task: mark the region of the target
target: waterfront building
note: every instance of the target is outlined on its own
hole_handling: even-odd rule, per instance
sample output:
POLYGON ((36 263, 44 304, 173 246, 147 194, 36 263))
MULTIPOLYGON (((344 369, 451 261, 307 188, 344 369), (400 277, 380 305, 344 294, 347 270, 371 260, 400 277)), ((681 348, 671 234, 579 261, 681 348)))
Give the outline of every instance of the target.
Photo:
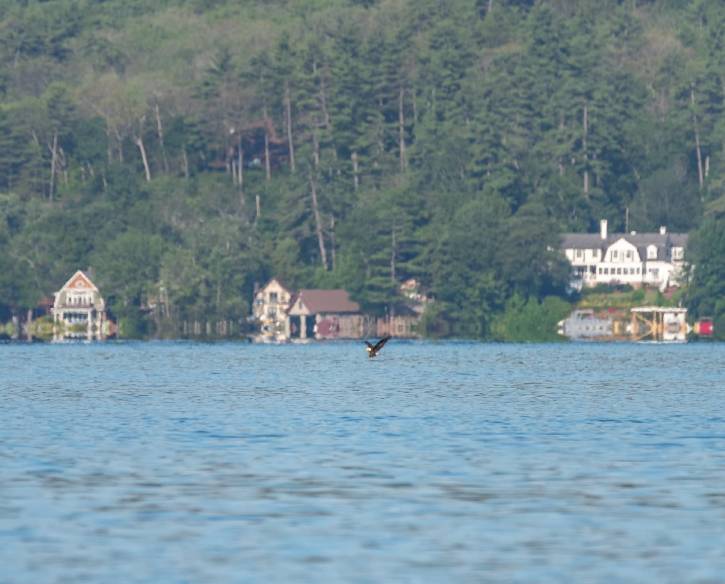
POLYGON ((559 334, 573 340, 627 341, 685 342, 692 329, 686 322, 687 308, 679 307, 642 306, 629 309, 577 309, 572 312, 567 319, 560 321, 558 330, 559 334))
POLYGON ((420 293, 418 283, 411 279, 401 285, 401 294, 406 299, 391 308, 389 313, 379 317, 363 314, 360 305, 351 299, 347 291, 343 289, 303 289, 295 292, 277 278, 273 278, 256 292, 253 303, 252 318, 259 328, 259 332, 253 339, 260 342, 276 342, 342 339, 357 339, 388 335, 411 338, 418 336, 417 327, 426 304, 431 301, 420 293))
POLYGON ((632 339, 640 341, 679 342, 685 342, 691 329, 686 321, 687 309, 683 307, 642 306, 631 309, 631 321, 630 330, 632 339))
POLYGON ((561 248, 572 266, 571 287, 578 290, 600 284, 618 285, 625 284, 635 287, 650 286, 663 290, 668 287, 680 285, 685 269, 685 252, 689 235, 680 233, 668 233, 665 226, 660 227, 659 233, 608 233, 607 220, 600 221, 600 232, 596 234, 564 233, 561 248))
POLYGON ((279 342, 289 340, 290 336, 290 323, 287 313, 293 294, 292 290, 277 278, 274 278, 256 292, 253 303, 253 317, 259 326, 259 340, 269 342, 279 342))
POLYGON ((287 312, 289 321, 290 338, 308 339, 313 338, 320 340, 327 339, 346 339, 361 338, 364 333, 364 318, 360 311, 360 305, 350 299, 347 291, 340 289, 302 289, 294 297, 287 312))
POLYGON ((389 335, 401 338, 415 338, 419 336, 418 327, 421 318, 423 305, 415 305, 411 306, 404 304, 398 304, 392 308, 391 313, 376 319, 376 337, 382 337, 389 335))
POLYGON ((612 338, 614 335, 614 328, 615 319, 613 315, 606 312, 606 311, 598 313, 591 309, 576 309, 571 313, 567 319, 563 320, 558 323, 558 334, 569 338, 573 340, 599 340, 612 338))
POLYGON ((79 269, 64 285, 59 291, 55 293, 51 313, 53 317, 53 340, 103 340, 108 336, 109 324, 106 313, 105 302, 98 289, 88 275, 79 269))

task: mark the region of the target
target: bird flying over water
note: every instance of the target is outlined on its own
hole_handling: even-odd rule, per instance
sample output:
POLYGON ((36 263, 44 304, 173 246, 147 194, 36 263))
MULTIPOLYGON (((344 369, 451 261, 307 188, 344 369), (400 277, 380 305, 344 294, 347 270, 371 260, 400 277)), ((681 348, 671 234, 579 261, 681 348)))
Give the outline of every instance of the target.
POLYGON ((390 335, 387 335, 382 338, 374 345, 367 341, 364 342, 367 346, 368 358, 374 358, 377 354, 383 347, 391 337, 390 335))

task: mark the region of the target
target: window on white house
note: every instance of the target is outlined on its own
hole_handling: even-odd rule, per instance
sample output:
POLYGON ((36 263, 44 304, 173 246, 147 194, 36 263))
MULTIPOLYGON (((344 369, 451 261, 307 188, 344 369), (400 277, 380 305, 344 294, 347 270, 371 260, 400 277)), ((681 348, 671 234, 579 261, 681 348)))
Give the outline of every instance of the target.
POLYGON ((655 245, 651 245, 647 247, 647 259, 657 259, 657 249, 655 245))
POLYGON ((575 256, 578 260, 579 259, 583 257, 583 250, 579 249, 578 248, 575 252, 575 256))
POLYGON ((278 296, 277 292, 270 292, 269 297, 269 302, 272 303, 276 303, 278 300, 278 296))
POLYGON ((683 248, 681 247, 673 247, 672 250, 672 258, 675 260, 681 260, 683 257, 683 248))
POLYGON ((625 254, 627 259, 631 259, 632 257, 632 252, 631 250, 627 250, 625 254))
POLYGON ((624 275, 628 275, 629 273, 629 269, 627 268, 623 268, 623 273, 624 275))
POLYGON ((617 250, 613 250, 611 253, 613 261, 614 259, 615 261, 618 257, 618 252, 617 250))

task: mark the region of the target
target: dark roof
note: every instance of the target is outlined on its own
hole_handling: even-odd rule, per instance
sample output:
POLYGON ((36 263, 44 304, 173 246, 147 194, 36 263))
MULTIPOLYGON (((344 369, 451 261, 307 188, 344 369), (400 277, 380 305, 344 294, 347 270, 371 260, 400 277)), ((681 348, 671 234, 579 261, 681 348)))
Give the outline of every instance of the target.
POLYGON ((606 239, 602 239, 599 233, 588 234, 576 233, 564 233, 562 237, 561 249, 601 249, 603 253, 608 247, 620 239, 624 239, 637 248, 641 258, 646 258, 646 248, 650 245, 654 245, 658 248, 657 259, 667 258, 667 250, 673 246, 686 247, 688 240, 688 234, 680 233, 637 233, 633 234, 619 233, 611 233, 606 239))
POLYGON ((347 291, 343 289, 333 289, 329 290, 321 289, 304 289, 299 291, 291 301, 290 308, 299 298, 310 313, 355 313, 360 311, 360 306, 355 302, 350 299, 347 291))

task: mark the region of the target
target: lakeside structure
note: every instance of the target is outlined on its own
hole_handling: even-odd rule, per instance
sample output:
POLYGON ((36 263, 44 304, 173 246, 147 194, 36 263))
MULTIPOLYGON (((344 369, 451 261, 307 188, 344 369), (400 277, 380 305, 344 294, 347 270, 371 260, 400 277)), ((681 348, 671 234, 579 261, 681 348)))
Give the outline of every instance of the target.
POLYGON ((98 289, 87 274, 79 269, 54 296, 51 312, 53 319, 53 341, 70 340, 103 340, 108 336, 110 322, 107 317, 105 303, 98 289))
POLYGON ((581 341, 589 340, 600 341, 643 341, 666 342, 686 342, 689 334, 693 332, 700 334, 700 330, 695 330, 686 323, 687 309, 682 307, 641 306, 628 309, 575 309, 568 318, 558 323, 558 333, 572 340, 581 341))
POLYGON ((564 233, 561 248, 572 266, 571 288, 577 290, 602 284, 618 285, 625 284, 633 287, 652 286, 663 290, 668 287, 679 286, 685 269, 685 253, 689 235, 681 233, 668 233, 665 226, 660 227, 659 233, 609 233, 607 219, 601 219, 599 234, 579 233, 564 233))
POLYGON ((358 339, 389 334, 395 336, 412 338, 418 336, 416 328, 423 310, 424 302, 419 302, 417 283, 411 280, 401 284, 401 293, 414 305, 402 304, 392 308, 393 313, 378 317, 364 314, 359 304, 350 299, 348 292, 342 289, 303 289, 296 291, 277 278, 273 278, 255 293, 251 317, 259 324, 259 333, 254 339, 263 342, 276 342, 343 339, 358 339), (415 294, 415 299, 409 296, 415 294))
POLYGON ((320 340, 327 339, 346 339, 360 338, 364 330, 365 322, 358 303, 352 301, 346 291, 341 289, 303 289, 294 295, 287 312, 290 332, 290 338, 304 339, 313 338, 320 340))

